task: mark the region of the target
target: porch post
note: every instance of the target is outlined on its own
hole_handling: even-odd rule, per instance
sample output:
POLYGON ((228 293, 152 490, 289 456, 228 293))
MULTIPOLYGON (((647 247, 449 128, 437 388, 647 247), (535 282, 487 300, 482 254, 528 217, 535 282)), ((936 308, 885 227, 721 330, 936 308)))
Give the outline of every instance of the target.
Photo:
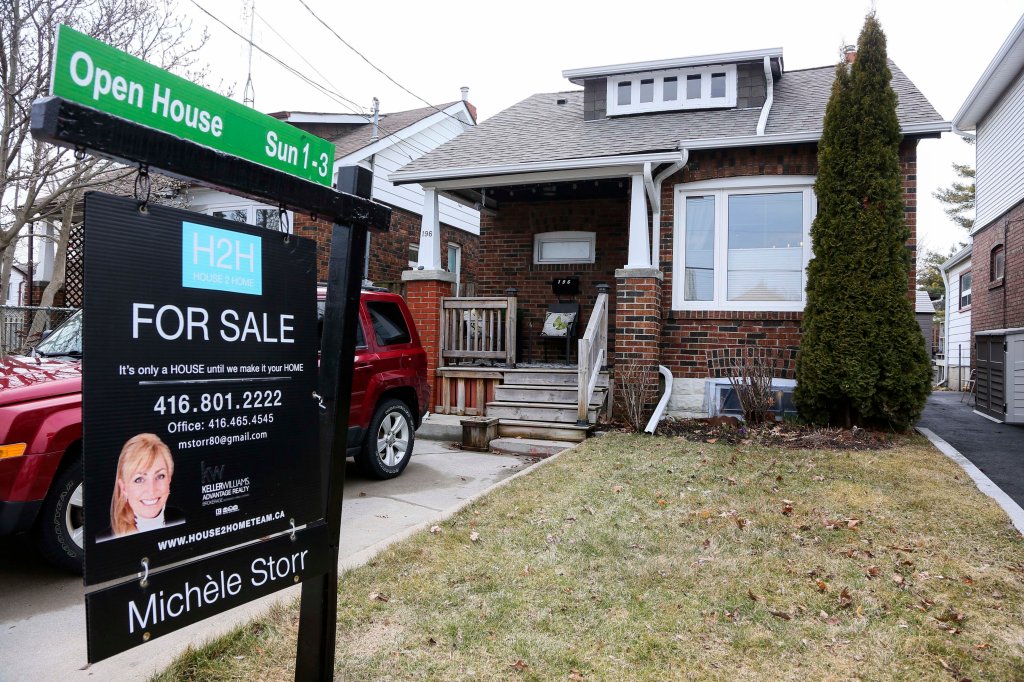
POLYGON ((417 269, 430 271, 442 269, 440 250, 440 231, 438 198, 436 189, 431 187, 424 187, 424 199, 418 256, 417 269))
MULTIPOLYGON (((616 270, 616 299, 614 327, 618 332, 615 343, 615 366, 616 374, 615 391, 621 395, 632 388, 624 382, 631 380, 657 385, 662 327, 661 307, 662 299, 663 274, 657 269, 648 267, 616 270)), ((648 416, 653 409, 657 399, 656 395, 650 404, 644 406, 648 416)))
POLYGON ((628 261, 625 269, 648 269, 652 267, 651 257, 650 224, 648 218, 647 202, 643 173, 636 173, 631 175, 631 192, 629 230, 628 261))

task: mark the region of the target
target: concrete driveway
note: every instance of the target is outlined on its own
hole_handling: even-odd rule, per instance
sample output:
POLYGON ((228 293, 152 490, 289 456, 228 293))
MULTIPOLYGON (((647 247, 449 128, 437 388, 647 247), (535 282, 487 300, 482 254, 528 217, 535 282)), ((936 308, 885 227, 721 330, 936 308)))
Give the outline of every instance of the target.
POLYGON ((937 392, 929 397, 923 414, 917 425, 929 429, 951 445, 976 466, 1003 491, 1020 506, 1024 508, 1024 426, 1000 424, 974 413, 968 396, 959 392, 937 392))
MULTIPOLYGON (((57 570, 44 563, 23 538, 0 538, 0 681, 89 680, 143 680, 167 666, 183 649, 224 633, 262 611, 276 600, 296 598, 300 592, 297 586, 188 627, 87 668, 83 586, 80 578, 57 570)), ((448 441, 417 438, 412 460, 400 478, 379 482, 350 474, 345 486, 342 523, 340 564, 343 568, 363 563, 382 546, 425 523, 430 523, 466 500, 535 462, 529 458, 464 451, 451 447, 448 441)))

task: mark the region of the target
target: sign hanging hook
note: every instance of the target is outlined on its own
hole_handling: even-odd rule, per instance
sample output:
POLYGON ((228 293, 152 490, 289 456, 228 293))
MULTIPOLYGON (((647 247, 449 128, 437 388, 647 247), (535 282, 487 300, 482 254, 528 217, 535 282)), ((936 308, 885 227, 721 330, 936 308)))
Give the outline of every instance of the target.
POLYGON ((141 588, 146 588, 148 585, 149 565, 149 561, 148 557, 141 558, 141 564, 143 571, 139 575, 141 576, 140 585, 141 588))
POLYGON ((137 174, 135 178, 134 191, 134 198, 141 202, 138 210, 142 213, 146 213, 148 209, 148 204, 150 197, 152 184, 147 164, 140 163, 137 174))

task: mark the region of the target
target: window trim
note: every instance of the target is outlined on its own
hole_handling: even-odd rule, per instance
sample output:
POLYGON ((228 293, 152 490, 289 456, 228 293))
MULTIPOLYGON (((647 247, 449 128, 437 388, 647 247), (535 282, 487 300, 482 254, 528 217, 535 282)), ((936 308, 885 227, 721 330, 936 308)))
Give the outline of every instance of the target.
MULTIPOLYGON (((222 202, 204 205, 202 211, 203 213, 212 217, 214 212, 226 212, 240 210, 246 211, 247 219, 244 224, 254 227, 259 227, 255 222, 256 210, 267 210, 278 211, 278 208, 265 204, 249 202, 222 202)), ((294 234, 294 212, 289 210, 287 213, 287 231, 281 231, 280 233, 294 234)), ((278 232, 275 229, 270 231, 278 232)))
POLYGON ((973 274, 971 269, 967 269, 960 274, 958 280, 958 310, 964 310, 970 308, 972 300, 973 274), (965 292, 963 285, 965 276, 971 278, 971 285, 966 290, 966 296, 968 300, 964 304, 965 292))
POLYGON ((817 201, 813 190, 814 176, 747 176, 679 184, 674 187, 675 202, 673 236, 672 310, 684 311, 741 311, 796 312, 803 311, 806 303, 806 271, 813 254, 810 236, 810 228, 817 211, 817 201), (803 195, 803 239, 801 273, 803 280, 803 290, 800 301, 727 301, 728 253, 728 196, 732 194, 774 194, 800 191, 803 195), (690 196, 706 196, 715 194, 714 293, 711 301, 687 301, 684 297, 685 267, 685 199, 690 196))
POLYGON ((661 111, 716 108, 731 108, 737 105, 737 64, 722 64, 686 68, 624 74, 607 77, 607 115, 612 116, 661 111), (726 91, 724 97, 711 97, 711 74, 726 73, 726 91), (696 99, 686 99, 687 76, 701 75, 701 97, 696 99), (640 81, 654 79, 654 96, 652 102, 640 102, 640 81), (676 77, 676 99, 664 101, 664 81, 666 77, 676 77), (619 85, 630 82, 630 103, 622 105, 618 103, 619 85))
POLYGON ((989 281, 994 284, 1002 282, 1005 277, 1005 261, 1006 255, 1005 246, 1002 242, 993 246, 990 252, 989 273, 989 281), (997 276, 995 271, 996 259, 997 254, 1002 256, 1002 273, 997 276))
POLYGON ((596 232, 588 231, 554 231, 534 234, 533 264, 590 264, 595 263, 596 253, 596 232), (541 257, 541 248, 544 244, 554 242, 586 242, 590 250, 588 256, 580 259, 564 258, 558 259, 541 257))
POLYGON ((461 295, 462 250, 462 245, 455 242, 447 242, 448 271, 454 274, 455 278, 453 295, 457 297, 461 295), (453 248, 455 250, 456 260, 454 268, 452 267, 451 256, 453 248))

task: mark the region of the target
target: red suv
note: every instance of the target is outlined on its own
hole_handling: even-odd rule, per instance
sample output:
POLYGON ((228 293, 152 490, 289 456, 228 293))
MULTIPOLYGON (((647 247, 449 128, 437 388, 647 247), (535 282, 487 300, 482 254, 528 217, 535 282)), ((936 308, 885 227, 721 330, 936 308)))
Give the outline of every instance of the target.
MULTIPOLYGON (((0 535, 31 531, 43 556, 58 565, 81 573, 83 554, 81 424, 81 312, 64 322, 26 356, 4 356, 0 361, 0 535)), ((382 479, 398 476, 408 464, 414 444, 414 435, 428 409, 427 360, 405 300, 385 290, 364 289, 361 296, 360 323, 357 332, 347 452, 366 475, 382 479)), ((323 312, 325 288, 318 291, 319 314, 323 312)))

